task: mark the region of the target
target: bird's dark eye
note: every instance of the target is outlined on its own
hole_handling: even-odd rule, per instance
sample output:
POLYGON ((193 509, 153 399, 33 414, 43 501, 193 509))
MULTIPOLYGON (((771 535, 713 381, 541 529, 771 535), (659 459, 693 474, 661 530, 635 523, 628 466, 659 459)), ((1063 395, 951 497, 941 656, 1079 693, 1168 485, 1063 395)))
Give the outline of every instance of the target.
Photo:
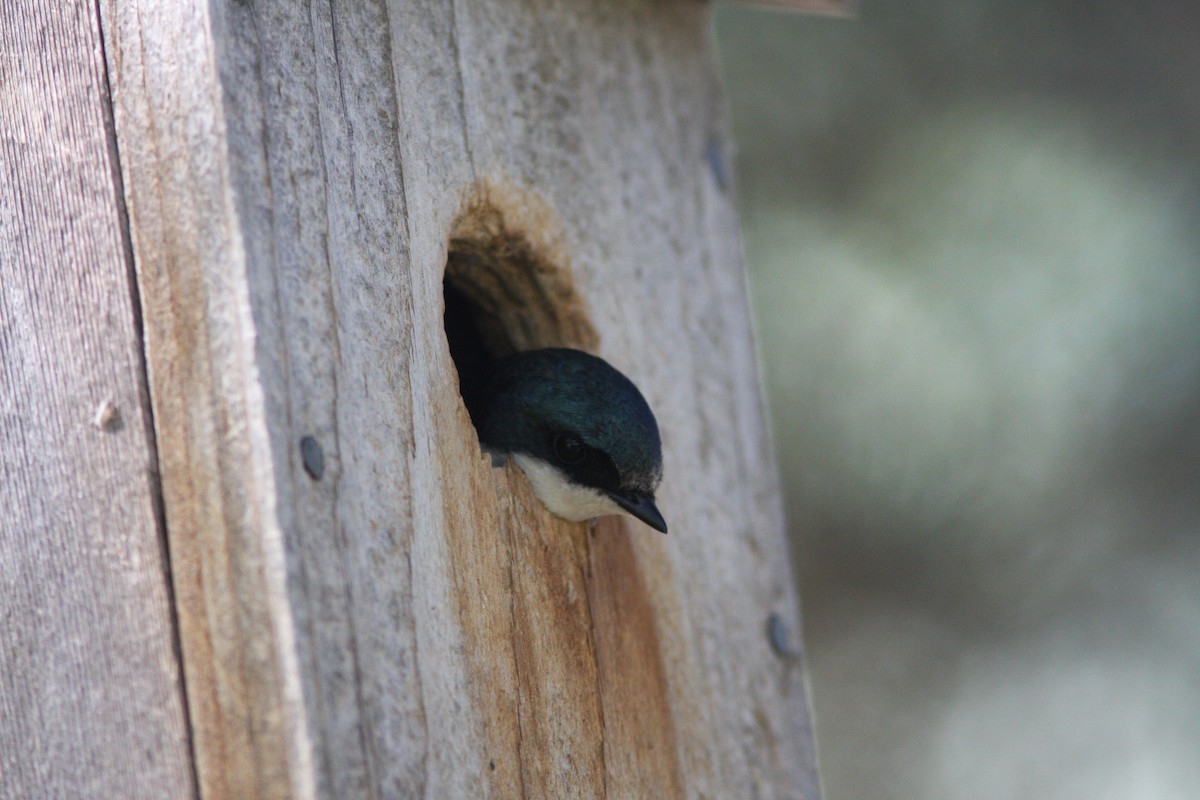
POLYGON ((563 433, 557 435, 554 441, 554 448, 556 456, 561 462, 571 465, 577 464, 584 460, 586 452, 583 444, 575 435, 563 433))

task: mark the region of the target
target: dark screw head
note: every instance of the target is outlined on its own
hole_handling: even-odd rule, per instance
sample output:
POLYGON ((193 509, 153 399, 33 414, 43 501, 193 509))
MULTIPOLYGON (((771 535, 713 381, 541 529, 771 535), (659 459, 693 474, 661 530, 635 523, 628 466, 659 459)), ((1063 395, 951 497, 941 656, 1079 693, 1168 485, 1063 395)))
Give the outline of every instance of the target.
POLYGON ((767 635, 773 651, 781 658, 786 659, 795 657, 798 653, 791 641, 787 625, 780 614, 772 612, 767 621, 767 635))
POLYGON ((711 172, 718 188, 721 192, 725 192, 729 184, 729 171, 720 143, 714 139, 709 141, 704 154, 711 172))
POLYGON ((304 436, 300 441, 300 447, 304 469, 313 480, 320 480, 324 471, 324 461, 322 448, 316 439, 311 436, 304 436))

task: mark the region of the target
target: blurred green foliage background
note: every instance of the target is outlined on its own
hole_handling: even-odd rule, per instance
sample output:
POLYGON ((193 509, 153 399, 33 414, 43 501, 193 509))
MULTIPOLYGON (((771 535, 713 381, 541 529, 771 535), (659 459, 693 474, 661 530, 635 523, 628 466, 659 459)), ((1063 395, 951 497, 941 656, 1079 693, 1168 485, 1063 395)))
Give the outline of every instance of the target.
POLYGON ((738 179, 753 299, 801 590, 821 765, 827 800, 1039 799, 1170 800, 1200 797, 1200 8, 1192 2, 949 0, 895 3, 864 1, 857 20, 830 19, 723 5, 716 10, 717 39, 739 148, 738 179))

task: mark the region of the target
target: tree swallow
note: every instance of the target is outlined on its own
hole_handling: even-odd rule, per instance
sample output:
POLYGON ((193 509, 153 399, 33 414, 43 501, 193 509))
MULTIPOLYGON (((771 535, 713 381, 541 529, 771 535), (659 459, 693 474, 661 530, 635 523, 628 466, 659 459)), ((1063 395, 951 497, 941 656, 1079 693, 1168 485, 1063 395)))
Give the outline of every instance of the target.
POLYGON ((654 494, 662 475, 661 443, 657 423, 645 399, 629 379, 600 358, 573 349, 557 348, 521 352, 496 361, 486 385, 468 406, 485 450, 512 457, 528 478, 535 494, 552 513, 573 522, 604 515, 627 513, 666 534, 668 526, 655 505, 654 494))

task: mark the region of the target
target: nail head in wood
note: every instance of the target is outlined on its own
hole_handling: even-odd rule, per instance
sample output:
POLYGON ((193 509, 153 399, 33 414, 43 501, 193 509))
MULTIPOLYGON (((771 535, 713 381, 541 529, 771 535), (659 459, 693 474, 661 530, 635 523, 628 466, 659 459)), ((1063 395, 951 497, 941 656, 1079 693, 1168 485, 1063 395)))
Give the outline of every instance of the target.
POLYGON ((779 613, 772 613, 767 620, 767 635, 773 650, 780 658, 787 659, 795 657, 799 654, 792 644, 788 626, 779 613))
POLYGON ((111 432, 117 429, 120 421, 120 413, 118 408, 114 404, 111 399, 106 398, 97 408, 92 421, 93 427, 102 432, 111 432))
POLYGON ((300 446, 303 464, 305 470, 313 480, 319 480, 323 477, 324 467, 323 451, 318 441, 313 436, 304 436, 300 441, 300 446))

